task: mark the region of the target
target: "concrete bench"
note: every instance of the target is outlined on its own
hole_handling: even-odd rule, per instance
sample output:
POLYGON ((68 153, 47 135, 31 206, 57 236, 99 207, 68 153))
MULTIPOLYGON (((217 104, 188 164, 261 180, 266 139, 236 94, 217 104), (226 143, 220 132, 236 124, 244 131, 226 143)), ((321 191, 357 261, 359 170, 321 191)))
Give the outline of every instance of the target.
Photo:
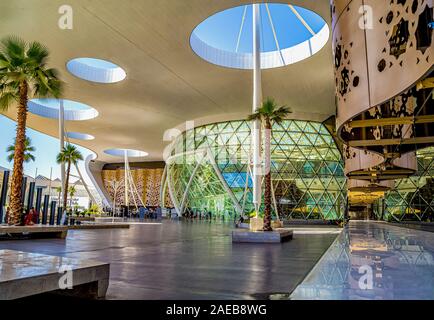
POLYGON ((82 298, 100 299, 105 297, 109 282, 109 264, 94 261, 54 256, 11 250, 0 250, 0 259, 2 266, 0 277, 0 300, 7 300, 23 298, 40 294, 51 293, 69 296, 76 296, 82 298), (72 284, 72 289, 64 289, 68 284, 72 284), (67 278, 71 280, 69 283, 67 278))
POLYGON ((13 236, 16 235, 21 235, 28 236, 34 238, 58 238, 65 239, 67 235, 68 227, 66 226, 56 226, 44 225, 22 226, 16 226, 0 225, 0 235, 4 235, 8 234, 13 236))

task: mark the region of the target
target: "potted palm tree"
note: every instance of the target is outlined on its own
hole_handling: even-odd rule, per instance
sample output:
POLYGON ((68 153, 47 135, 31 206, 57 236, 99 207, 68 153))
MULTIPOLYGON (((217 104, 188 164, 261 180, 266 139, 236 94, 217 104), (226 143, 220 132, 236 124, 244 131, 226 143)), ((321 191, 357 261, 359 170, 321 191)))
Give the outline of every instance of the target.
POLYGON ((70 199, 70 208, 72 211, 73 203, 73 197, 75 196, 76 192, 76 187, 73 185, 69 187, 68 190, 69 195, 70 199))
MULTIPOLYGON (((28 163, 31 161, 35 161, 35 158, 33 154, 36 150, 34 146, 31 145, 31 139, 28 137, 25 138, 24 147, 24 163, 28 163)), ((13 145, 9 145, 6 150, 8 154, 7 158, 8 162, 12 162, 14 160, 15 150, 15 144, 13 145)))
POLYGON ((56 190, 58 197, 58 204, 60 204, 61 200, 62 187, 60 186, 59 186, 54 189, 56 190))
MULTIPOLYGON (((73 145, 68 143, 57 156, 57 160, 56 158, 58 164, 67 164, 66 177, 65 181, 64 190, 68 190, 69 185, 69 181, 71 168, 71 164, 76 165, 77 164, 79 160, 83 160, 83 157, 80 151, 73 145)), ((64 193, 63 204, 63 209, 66 210, 67 204, 68 191, 64 193)))
POLYGON ((43 45, 38 42, 27 43, 18 37, 11 36, 5 38, 0 41, 0 111, 6 111, 11 105, 16 105, 17 109, 17 124, 13 163, 13 170, 11 182, 9 224, 19 224, 23 211, 23 205, 21 202, 21 189, 23 177, 23 164, 25 160, 25 143, 26 137, 27 105, 28 101, 32 96, 37 97, 60 97, 62 92, 62 83, 58 78, 58 73, 56 69, 48 68, 47 63, 49 52, 43 45))
POLYGON ((292 112, 287 106, 277 106, 273 98, 267 98, 256 112, 250 115, 247 120, 251 121, 260 120, 265 130, 265 141, 264 145, 265 163, 265 179, 264 202, 264 216, 263 231, 272 231, 271 218, 271 200, 272 196, 271 175, 271 145, 272 127, 274 123, 280 123, 292 112))

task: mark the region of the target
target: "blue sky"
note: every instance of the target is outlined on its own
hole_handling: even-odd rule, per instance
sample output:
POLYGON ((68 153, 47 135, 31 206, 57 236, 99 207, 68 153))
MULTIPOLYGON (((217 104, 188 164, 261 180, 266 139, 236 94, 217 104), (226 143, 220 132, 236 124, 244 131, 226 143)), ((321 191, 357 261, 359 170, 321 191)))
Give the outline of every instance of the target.
MULTIPOLYGON (((229 51, 235 51, 237 41, 245 6, 239 6, 218 13, 210 17, 198 26, 194 31, 199 38, 214 47, 229 51)), ((310 33, 291 10, 287 4, 276 4, 268 5, 279 43, 281 49, 290 47, 300 43, 312 37, 310 33)), ((269 18, 265 4, 260 5, 262 29, 262 51, 275 51, 276 47, 269 18)), ((246 16, 242 33, 241 34, 239 52, 243 52, 248 53, 252 52, 252 5, 247 5, 246 16)), ((308 24, 312 28, 315 33, 321 30, 326 23, 319 15, 312 11, 300 7, 294 6, 296 10, 308 24)))
MULTIPOLYGON (((53 179, 60 177, 60 167, 56 162, 56 157, 59 151, 59 140, 49 136, 28 128, 27 131, 27 135, 32 139, 32 144, 36 149, 35 154, 35 162, 29 162, 24 165, 25 174, 34 177, 37 168, 39 174, 49 177, 50 175, 50 168, 53 167, 53 179)), ((0 166, 8 168, 12 168, 12 164, 7 161, 7 156, 6 149, 8 145, 13 144, 15 137, 15 131, 16 123, 3 115, 0 115, 0 166)), ((90 181, 87 175, 84 166, 84 161, 80 161, 80 169, 88 185, 90 181)), ((92 152, 82 147, 77 146, 85 159, 92 152)), ((56 121, 53 120, 53 126, 57 125, 56 121)), ((76 174, 75 168, 71 174, 76 174)))

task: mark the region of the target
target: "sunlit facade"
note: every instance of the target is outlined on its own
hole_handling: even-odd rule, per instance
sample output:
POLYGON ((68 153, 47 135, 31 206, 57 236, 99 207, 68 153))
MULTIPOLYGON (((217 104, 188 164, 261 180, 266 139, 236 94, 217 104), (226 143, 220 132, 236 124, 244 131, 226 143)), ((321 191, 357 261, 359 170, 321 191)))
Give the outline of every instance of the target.
MULTIPOLYGON (((251 150, 251 129, 249 121, 232 121, 206 125, 189 130, 178 136, 172 145, 171 157, 167 161, 167 165, 164 185, 179 213, 190 211, 194 213, 210 212, 215 216, 227 219, 232 219, 241 214, 251 213, 254 209, 252 201, 252 183, 249 165, 251 150)), ((343 217, 346 206, 346 180, 343 170, 343 162, 341 154, 333 138, 322 123, 293 120, 287 120, 279 124, 275 124, 272 133, 272 200, 273 214, 285 219, 314 219, 337 220, 343 217)))
POLYGON ((417 161, 418 169, 416 174, 408 178, 396 180, 394 188, 390 191, 386 193, 384 200, 384 208, 380 200, 378 207, 378 211, 380 215, 384 211, 383 218, 389 221, 432 221, 434 217, 434 148, 430 147, 417 151, 417 161))

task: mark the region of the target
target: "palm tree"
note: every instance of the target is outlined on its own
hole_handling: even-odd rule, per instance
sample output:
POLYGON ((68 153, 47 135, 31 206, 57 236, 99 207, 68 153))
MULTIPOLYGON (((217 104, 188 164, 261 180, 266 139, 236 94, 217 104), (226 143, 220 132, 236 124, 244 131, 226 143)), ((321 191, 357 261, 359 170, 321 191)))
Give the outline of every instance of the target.
POLYGON ((265 156, 265 179, 264 202, 265 209, 264 214, 264 224, 263 231, 272 231, 271 222, 271 145, 272 125, 275 123, 281 123, 291 112, 290 108, 283 106, 277 106, 273 98, 267 98, 256 112, 248 117, 249 122, 250 121, 260 120, 265 128, 265 146, 264 150, 265 156))
POLYGON ((17 37, 12 36, 4 38, 0 42, 0 111, 5 111, 12 105, 17 105, 17 124, 12 177, 11 184, 10 209, 10 224, 16 224, 20 222, 23 211, 23 205, 21 202, 21 191, 23 176, 23 164, 25 160, 25 142, 26 138, 27 104, 31 96, 36 97, 60 97, 62 90, 62 83, 58 78, 58 72, 54 69, 48 68, 46 65, 49 54, 48 50, 41 44, 37 42, 28 43, 17 37))
POLYGON ((68 192, 70 197, 70 207, 72 211, 72 205, 73 205, 72 201, 74 196, 76 193, 76 187, 73 185, 68 188, 68 192))
POLYGON ((61 197, 62 189, 62 188, 61 186, 57 187, 55 189, 58 195, 58 202, 60 206, 61 197))
POLYGON ((83 160, 83 157, 76 147, 68 143, 57 156, 57 163, 60 164, 67 164, 66 177, 64 188, 63 209, 66 210, 67 202, 69 181, 71 166, 71 164, 76 165, 79 160, 83 160))
MULTIPOLYGON (((35 161, 35 157, 32 153, 36 150, 34 146, 31 145, 31 139, 28 137, 25 138, 24 147, 24 162, 27 163, 31 161, 35 161)), ((9 153, 7 157, 8 162, 12 162, 14 158, 15 150, 15 145, 9 145, 5 151, 9 153)))

